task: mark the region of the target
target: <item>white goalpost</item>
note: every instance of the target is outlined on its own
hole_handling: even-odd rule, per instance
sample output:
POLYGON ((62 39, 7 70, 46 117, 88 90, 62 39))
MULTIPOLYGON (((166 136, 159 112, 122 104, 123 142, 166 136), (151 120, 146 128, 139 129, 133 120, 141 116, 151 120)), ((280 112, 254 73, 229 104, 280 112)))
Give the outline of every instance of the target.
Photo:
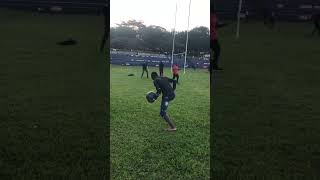
POLYGON ((173 62, 174 48, 175 42, 175 38, 176 32, 175 31, 176 27, 176 23, 177 9, 177 1, 176 3, 175 18, 175 22, 173 32, 173 45, 172 49, 171 64, 171 72, 172 70, 173 62))
POLYGON ((241 14, 242 4, 242 0, 239 0, 239 3, 237 17, 237 28, 236 35, 236 39, 240 38, 239 37, 240 31, 239 33, 240 29, 240 22, 241 14))
POLYGON ((184 75, 185 73, 186 63, 187 55, 188 41, 189 26, 190 14, 191 0, 189 0, 189 8, 188 19, 187 34, 186 43, 185 54, 184 69, 184 75))
POLYGON ((176 2, 175 19, 174 27, 173 32, 173 44, 172 48, 171 63, 171 71, 172 69, 174 57, 174 55, 177 55, 184 54, 184 75, 185 73, 186 65, 187 55, 189 34, 189 28, 190 16, 191 0, 189 0, 189 5, 188 20, 186 40, 185 52, 183 53, 174 54, 175 43, 175 39, 176 31, 175 32, 176 27, 176 23, 177 9, 177 2, 176 2))

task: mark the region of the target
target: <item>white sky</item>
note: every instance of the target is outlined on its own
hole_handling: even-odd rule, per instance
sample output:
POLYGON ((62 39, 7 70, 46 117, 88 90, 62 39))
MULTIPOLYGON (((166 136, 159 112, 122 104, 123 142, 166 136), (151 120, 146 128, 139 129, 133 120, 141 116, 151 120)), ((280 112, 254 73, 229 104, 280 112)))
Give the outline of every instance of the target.
MULTIPOLYGON (((165 28, 169 31, 174 28, 176 1, 178 6, 177 11, 177 16, 176 31, 180 31, 187 30, 189 5, 189 0, 110 0, 110 21, 111 27, 116 26, 116 23, 121 23, 121 21, 126 21, 132 19, 143 21, 146 26, 155 25, 160 26, 165 28)), ((190 21, 189 29, 199 26, 205 26, 209 28, 210 22, 210 0, 191 0, 190 21)))

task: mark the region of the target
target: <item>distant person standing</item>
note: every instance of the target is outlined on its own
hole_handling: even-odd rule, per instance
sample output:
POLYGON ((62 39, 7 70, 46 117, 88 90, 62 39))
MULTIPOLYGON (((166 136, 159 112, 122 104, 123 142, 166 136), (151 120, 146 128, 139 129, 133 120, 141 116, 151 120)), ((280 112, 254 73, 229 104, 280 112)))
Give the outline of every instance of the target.
POLYGON ((275 18, 275 13, 273 10, 270 15, 270 19, 269 17, 270 21, 270 28, 274 28, 275 26, 276 16, 275 18))
POLYGON ((196 70, 196 66, 194 62, 192 61, 190 61, 191 68, 193 68, 193 70, 196 70))
POLYGON ((219 41, 217 37, 217 28, 219 28, 224 26, 227 24, 224 24, 218 23, 218 21, 213 5, 213 3, 210 4, 212 4, 210 7, 210 39, 211 57, 210 55, 211 62, 209 68, 210 73, 214 70, 223 70, 223 69, 219 67, 220 52, 221 50, 219 41), (212 54, 213 52, 213 56, 212 54))
POLYGON ((148 77, 148 65, 146 60, 142 65, 142 72, 143 70, 141 77, 142 78, 144 74, 145 71, 147 74, 147 79, 148 77))
POLYGON ((106 2, 105 7, 104 5, 102 12, 103 10, 104 20, 104 33, 101 43, 100 48, 100 52, 102 52, 103 51, 106 44, 107 39, 109 39, 110 29, 110 15, 109 0, 106 0, 106 2))
POLYGON ((247 9, 245 12, 245 22, 248 23, 249 21, 249 11, 247 9))
POLYGON ((163 77, 164 63, 161 61, 160 60, 159 67, 160 77, 163 77))
POLYGON ((268 22, 268 12, 267 8, 264 8, 263 11, 263 15, 264 25, 267 26, 268 22))
POLYGON ((266 8, 264 10, 264 22, 265 26, 266 26, 272 29, 275 27, 275 20, 276 22, 275 12, 273 11, 271 11, 266 8))
POLYGON ((179 83, 179 66, 176 64, 174 64, 172 68, 173 76, 172 80, 173 79, 174 81, 176 77, 178 79, 176 81, 178 85, 179 83))
POLYGON ((314 14, 313 14, 312 18, 314 26, 314 31, 313 29, 312 35, 313 35, 317 32, 319 36, 320 34, 320 13, 316 13, 314 14))

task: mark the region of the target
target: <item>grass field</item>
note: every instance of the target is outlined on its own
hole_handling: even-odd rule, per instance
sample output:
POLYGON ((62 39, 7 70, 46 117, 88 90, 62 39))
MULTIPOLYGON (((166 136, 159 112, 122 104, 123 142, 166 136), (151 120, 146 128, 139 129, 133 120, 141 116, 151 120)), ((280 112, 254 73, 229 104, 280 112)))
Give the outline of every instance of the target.
MULTIPOLYGON (((166 124, 161 118, 159 114, 160 108, 160 101, 150 104, 146 101, 145 96, 148 91, 155 91, 152 80, 145 77, 141 79, 141 67, 111 66, 111 89, 110 93, 111 103, 111 124, 110 128, 111 136, 111 177, 115 179, 209 179, 209 142, 210 128, 209 111, 210 107, 209 90, 209 73, 205 70, 192 70, 181 76, 177 87, 175 100, 169 106, 168 111, 169 115, 176 124, 178 132, 172 133, 165 132, 166 124), (132 72, 135 76, 126 76, 132 72)), ((150 68, 149 73, 158 70, 154 68, 150 68)), ((171 75, 169 69, 165 73, 171 75)))
POLYGON ((106 104, 107 90, 106 61, 99 56, 99 45, 103 29, 103 18, 97 16, 32 14, 28 12, 10 11, 1 9, 0 18, 1 23, 0 44, 1 49, 0 74, 1 91, 1 101, 7 103, 1 108, 0 131, 0 179, 102 179, 106 176, 108 165, 108 160, 106 104), (74 37, 79 43, 75 46, 63 47, 56 45, 56 42, 64 40, 69 37, 74 37))
MULTIPOLYGON (((1 49, 0 74, 0 179, 104 179, 108 168, 107 123, 106 114, 107 77, 105 61, 99 56, 98 49, 103 27, 103 17, 74 15, 40 15, 27 12, 10 11, 1 9, 0 18, 1 23, 0 44, 1 49), (80 42, 77 46, 57 47, 56 43, 71 36, 80 42)), ((217 179, 267 179, 315 179, 319 178, 320 160, 320 75, 320 37, 309 37, 305 35, 313 29, 309 23, 279 23, 274 31, 263 27, 262 23, 251 22, 241 24, 240 39, 236 42, 234 32, 235 26, 231 25, 219 30, 219 34, 222 48, 221 64, 225 71, 214 74, 214 94, 211 98, 213 115, 210 125, 212 134, 211 167, 213 177, 217 179)), ((150 79, 140 79, 140 68, 132 68, 113 66, 111 70, 111 142, 112 178, 120 179, 209 179, 209 79, 206 71, 192 71, 181 78, 181 83, 177 88, 177 96, 170 106, 168 111, 179 129, 174 135, 163 131, 165 124, 159 116, 159 101, 153 104, 145 103, 145 93, 154 89, 150 79), (126 75, 130 73, 135 73, 134 78, 126 75)))
POLYGON ((214 94, 211 98, 213 105, 212 109, 213 113, 212 134, 212 163, 213 176, 217 179, 252 179, 256 178, 261 179, 315 179, 320 177, 320 113, 319 109, 320 103, 320 37, 308 37, 307 35, 313 28, 311 24, 305 23, 278 23, 275 30, 270 30, 264 27, 262 23, 241 23, 241 32, 239 41, 235 41, 235 28, 233 24, 228 27, 218 29, 222 48, 221 65, 225 70, 214 74, 214 94))

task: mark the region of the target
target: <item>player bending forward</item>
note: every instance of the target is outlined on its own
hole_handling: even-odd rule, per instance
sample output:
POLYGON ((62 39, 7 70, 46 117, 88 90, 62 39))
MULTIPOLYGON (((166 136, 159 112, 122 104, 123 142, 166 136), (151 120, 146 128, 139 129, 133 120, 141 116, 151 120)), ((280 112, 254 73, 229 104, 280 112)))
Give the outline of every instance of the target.
POLYGON ((162 98, 160 112, 160 116, 168 123, 169 127, 169 128, 165 130, 169 131, 176 131, 176 128, 173 122, 169 117, 166 111, 168 108, 169 102, 173 100, 175 97, 176 81, 172 79, 165 77, 160 77, 156 72, 152 72, 151 75, 151 77, 152 79, 157 92, 156 93, 156 98, 158 98, 162 92, 162 98), (172 87, 171 85, 172 82, 172 87))

